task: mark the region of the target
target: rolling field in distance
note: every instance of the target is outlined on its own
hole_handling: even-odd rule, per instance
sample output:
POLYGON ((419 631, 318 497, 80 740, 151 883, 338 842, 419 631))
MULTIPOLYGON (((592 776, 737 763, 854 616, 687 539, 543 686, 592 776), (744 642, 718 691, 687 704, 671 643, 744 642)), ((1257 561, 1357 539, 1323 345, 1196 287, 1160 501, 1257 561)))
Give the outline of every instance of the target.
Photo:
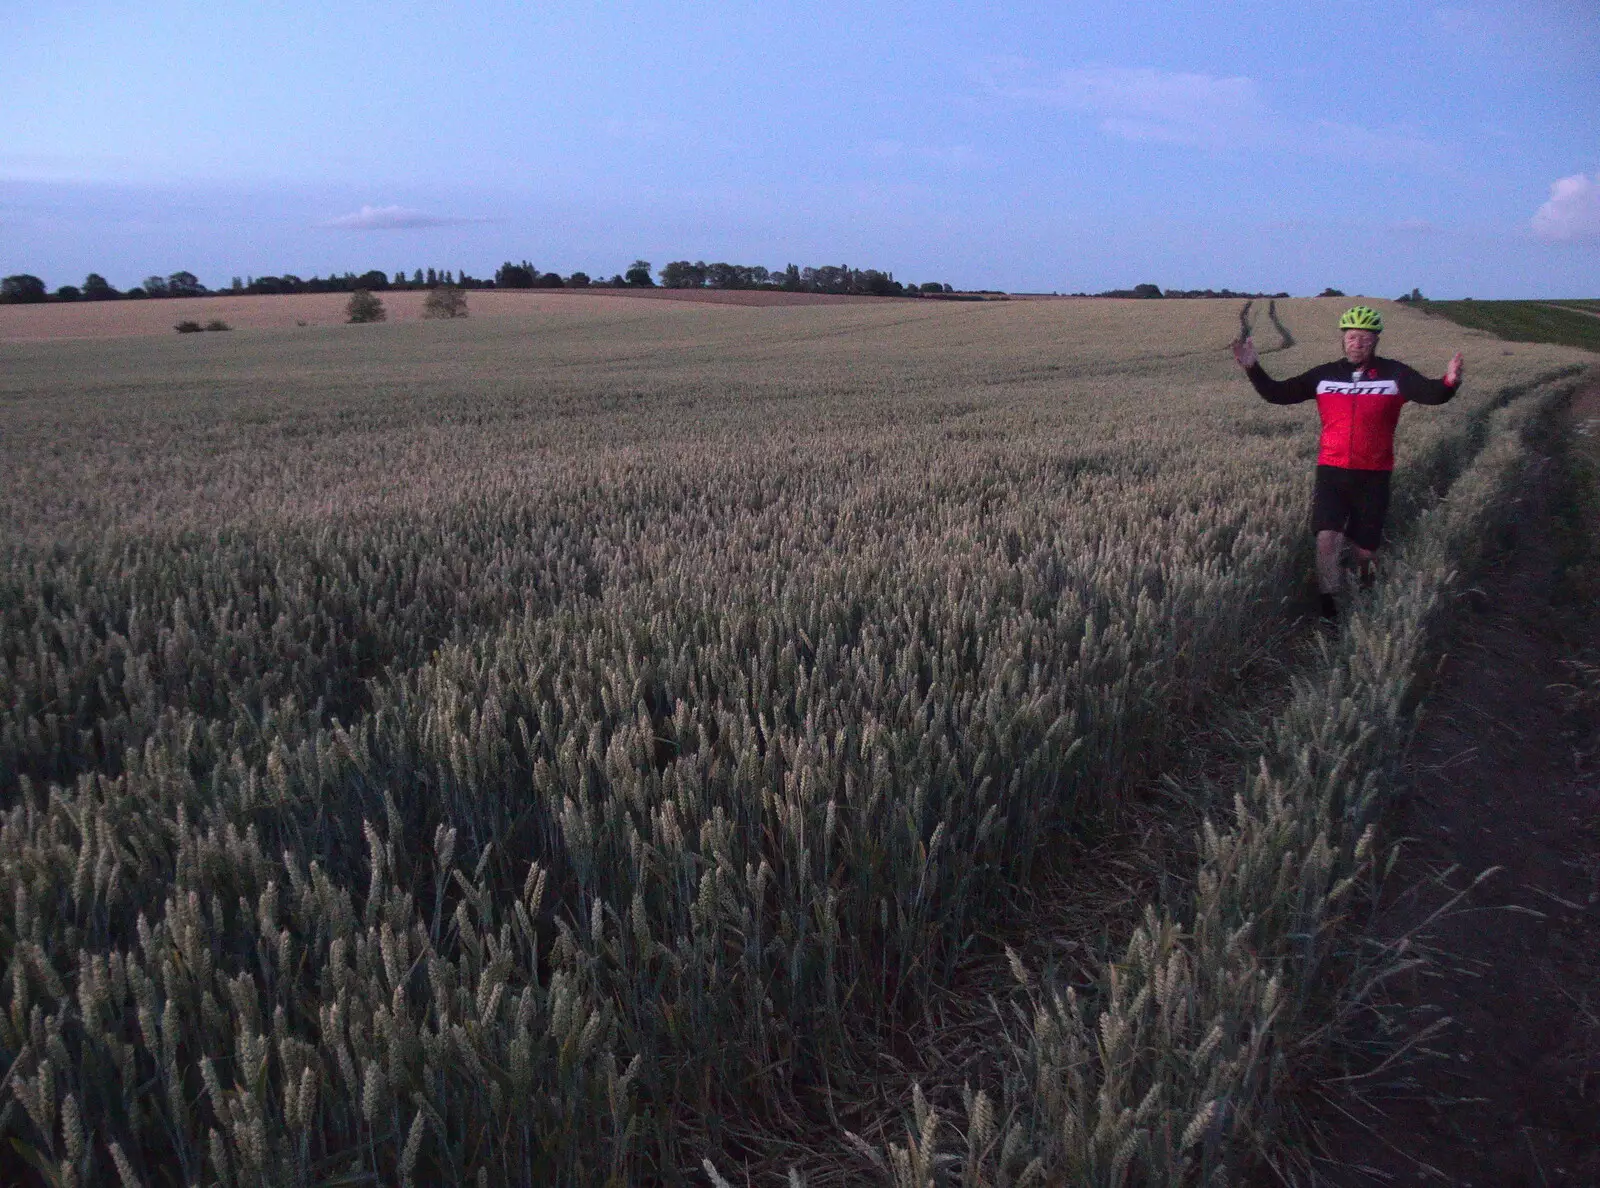
MULTIPOLYGON (((80 338, 138 337, 171 333, 176 323, 186 319, 203 323, 218 318, 234 329, 284 329, 345 324, 349 292, 264 296, 217 293, 201 297, 59 303, 5 307, 0 313, 0 343, 80 338)), ((682 301, 762 307, 875 303, 874 297, 746 290, 611 289, 597 288, 581 290, 467 291, 470 317, 524 317, 564 308, 596 311, 597 305, 613 299, 682 301)), ((388 322, 422 321, 426 290, 379 291, 388 322)))
POLYGON ((1508 341, 1557 343, 1600 353, 1600 301, 1577 300, 1544 302, 1536 301, 1472 301, 1425 302, 1422 308, 1466 327, 1486 331, 1508 341))
MULTIPOLYGON (((830 1077, 848 1078, 863 1036, 892 1036, 985 920, 1016 902, 1038 850, 1060 829, 1113 828, 1129 781, 1158 771, 1174 732, 1286 614, 1309 580, 1305 527, 1316 413, 1256 399, 1228 356, 1238 302, 897 302, 764 307, 563 296, 490 306, 473 292, 466 321, 244 328, 225 334, 14 341, 19 306, 0 309, 0 862, 9 898, 0 1040, 17 1085, 3 1125, 45 1167, 123 1161, 151 1182, 307 1182, 339 1175, 419 1182, 576 1183, 674 1180, 729 1144, 734 1119, 827 1118, 830 1077)), ((1517 345, 1385 303, 1384 351, 1437 375, 1456 346, 1467 353, 1467 389, 1446 408, 1408 410, 1400 436, 1396 512, 1417 506, 1502 394, 1592 358, 1563 346, 1517 345)), ((1331 358, 1341 298, 1277 303, 1298 345, 1263 358, 1276 376, 1331 358)))

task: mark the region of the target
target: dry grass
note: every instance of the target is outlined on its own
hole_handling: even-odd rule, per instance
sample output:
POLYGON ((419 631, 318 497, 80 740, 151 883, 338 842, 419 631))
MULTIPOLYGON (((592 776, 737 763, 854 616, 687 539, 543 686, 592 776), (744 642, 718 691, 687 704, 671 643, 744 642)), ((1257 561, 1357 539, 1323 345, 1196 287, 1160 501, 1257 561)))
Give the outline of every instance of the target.
MULTIPOLYGON (((88 1182, 120 1158, 142 1174, 175 1164, 187 1180, 304 1182, 336 1175, 527 1183, 675 1178, 744 1135, 826 1118, 833 1079, 861 1074, 861 1045, 895 1037, 983 920, 1010 909, 1047 830, 1116 820, 1123 790, 1167 755, 1173 731, 1270 632, 1304 577, 1303 507, 1314 418, 1255 401, 1225 353, 1238 318, 1234 302, 885 303, 764 308, 517 293, 519 315, 483 316, 474 293, 472 319, 6 345, 0 377, 1 867, 7 899, 0 1034, 14 1093, 0 1124, 60 1179, 88 1182)), ((1473 387, 1450 407, 1407 417, 1399 504, 1450 478, 1501 387, 1532 381, 1575 353, 1540 347, 1471 361, 1473 387)), ((1427 367, 1448 356, 1454 329, 1394 309, 1386 347, 1427 367)), ((1330 302, 1280 304, 1301 345, 1271 358, 1278 373, 1321 360, 1330 302)))
MULTIPOLYGON (((201 298, 166 298, 129 301, 56 303, 37 305, 0 305, 0 343, 67 339, 132 337, 170 334, 178 320, 208 321, 216 317, 239 329, 283 329, 344 324, 348 292, 266 296, 218 294, 201 298)), ((468 290, 468 303, 471 317, 526 317, 559 309, 594 313, 602 302, 650 300, 764 308, 812 305, 885 304, 884 299, 874 297, 758 291, 585 289, 520 291, 468 290)), ((379 292, 391 321, 421 321, 426 291, 379 292)))

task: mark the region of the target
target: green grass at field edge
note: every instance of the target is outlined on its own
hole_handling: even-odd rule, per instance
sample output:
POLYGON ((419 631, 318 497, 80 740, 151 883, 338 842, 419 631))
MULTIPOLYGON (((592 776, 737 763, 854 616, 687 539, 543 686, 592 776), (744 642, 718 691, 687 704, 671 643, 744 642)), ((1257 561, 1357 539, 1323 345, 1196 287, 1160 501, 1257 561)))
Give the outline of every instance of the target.
POLYGON ((1600 301, 1465 301, 1427 301, 1418 306, 1426 314, 1441 316, 1462 326, 1486 331, 1508 341, 1550 343, 1600 352, 1600 305, 1600 301))

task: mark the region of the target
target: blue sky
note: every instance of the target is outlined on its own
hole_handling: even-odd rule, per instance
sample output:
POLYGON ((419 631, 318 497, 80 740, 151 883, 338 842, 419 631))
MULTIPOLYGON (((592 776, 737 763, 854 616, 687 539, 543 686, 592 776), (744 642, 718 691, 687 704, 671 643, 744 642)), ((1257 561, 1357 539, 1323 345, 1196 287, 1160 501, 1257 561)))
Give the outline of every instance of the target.
POLYGON ((1016 290, 1092 291, 1135 284, 1395 295, 1417 286, 1432 297, 1600 296, 1600 7, 1591 0, 1524 0, 1519 6, 1380 2, 1101 5, 597 3, 228 3, 0 3, 0 272, 38 274, 53 288, 98 270, 121 288, 184 268, 217 287, 235 275, 450 268, 487 276, 502 260, 528 258, 544 269, 612 274, 637 257, 885 267, 901 279, 1016 290))

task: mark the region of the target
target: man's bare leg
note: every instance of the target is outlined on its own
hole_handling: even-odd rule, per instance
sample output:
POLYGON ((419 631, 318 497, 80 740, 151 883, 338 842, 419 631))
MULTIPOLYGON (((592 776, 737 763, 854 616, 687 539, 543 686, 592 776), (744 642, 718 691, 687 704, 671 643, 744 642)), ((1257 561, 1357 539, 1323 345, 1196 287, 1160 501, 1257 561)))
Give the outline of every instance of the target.
POLYGON ((1356 562, 1356 571, 1360 588, 1366 590, 1372 587, 1376 579, 1376 552, 1352 545, 1352 549, 1356 562))
POLYGON ((1339 614, 1336 599, 1342 580, 1341 562, 1345 543, 1345 534, 1332 530, 1322 530, 1317 533, 1316 544, 1317 557, 1316 562, 1318 584, 1320 592, 1321 616, 1325 623, 1332 624, 1338 621, 1339 614))
POLYGON ((1332 530, 1322 530, 1317 535, 1317 578, 1320 592, 1325 595, 1336 595, 1340 590, 1342 579, 1341 561, 1345 543, 1345 534, 1332 530))

